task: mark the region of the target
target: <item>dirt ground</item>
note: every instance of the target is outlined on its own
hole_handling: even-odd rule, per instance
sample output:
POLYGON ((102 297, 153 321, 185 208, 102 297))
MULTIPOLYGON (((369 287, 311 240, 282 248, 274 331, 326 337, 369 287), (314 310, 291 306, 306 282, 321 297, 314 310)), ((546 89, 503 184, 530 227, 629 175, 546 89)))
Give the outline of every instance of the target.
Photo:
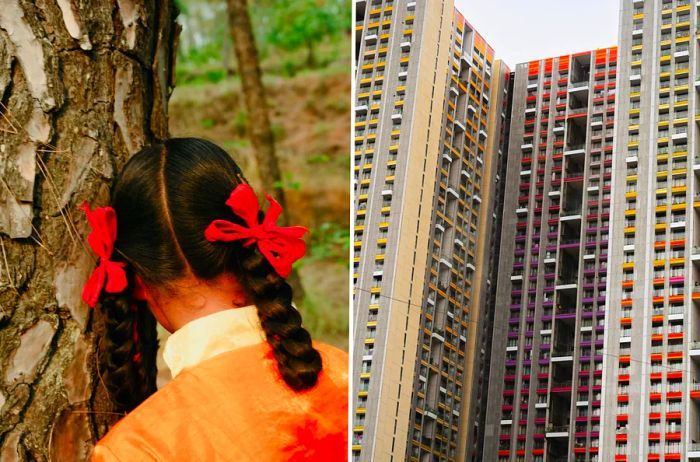
MULTIPOLYGON (((272 78, 265 81, 281 167, 284 172, 289 211, 294 223, 316 229, 324 223, 332 223, 334 227, 347 230, 349 226, 349 191, 350 75, 346 68, 338 68, 300 74, 292 79, 272 78)), ((239 82, 234 78, 216 84, 176 87, 169 104, 169 125, 172 136, 192 136, 206 138, 218 144, 232 154, 254 186, 258 181, 252 151, 245 132, 246 115, 239 82)), ((341 251, 329 256, 307 258, 299 270, 306 293, 306 300, 298 301, 306 326, 316 339, 330 343, 347 350, 348 308, 348 261, 346 251, 341 251)))

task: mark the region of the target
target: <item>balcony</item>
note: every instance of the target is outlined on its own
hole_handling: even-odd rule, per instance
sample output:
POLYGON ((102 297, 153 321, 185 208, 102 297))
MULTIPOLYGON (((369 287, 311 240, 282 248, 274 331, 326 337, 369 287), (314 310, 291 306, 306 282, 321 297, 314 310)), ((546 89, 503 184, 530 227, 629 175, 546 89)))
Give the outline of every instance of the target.
POLYGON ((588 107, 579 107, 577 108, 570 108, 568 112, 568 116, 576 116, 578 115, 587 114, 588 110, 588 107))
POLYGON ((373 33, 370 33, 365 36, 365 40, 367 44, 372 44, 377 42, 378 36, 376 32, 371 32, 373 33))
POLYGON ((579 249, 581 239, 577 236, 561 236, 559 243, 559 248, 572 248, 579 249))
POLYGON ((461 61, 462 61, 464 65, 468 67, 472 65, 471 57, 469 53, 462 53, 461 57, 461 61))
POLYGON ((700 265, 700 246, 696 246, 698 245, 692 247, 691 252, 691 260, 694 265, 700 265))
POLYGON ((570 83, 569 88, 570 93, 572 90, 577 89, 587 88, 589 84, 588 80, 586 76, 584 76, 585 80, 578 82, 574 83, 570 83))
POLYGON ((689 355, 692 359, 696 359, 696 360, 700 359, 700 342, 698 341, 691 341, 689 344, 689 355))
POLYGON ((569 434, 569 425, 563 425, 555 426, 551 425, 546 430, 546 438, 568 438, 569 434))
POLYGON ((571 393, 572 389, 572 381, 561 381, 563 382, 558 382, 552 383, 551 388, 551 393, 571 393))
POLYGON ((693 381, 690 385, 690 398, 695 401, 697 402, 700 398, 700 383, 693 381))
POLYGON ((690 443, 688 447, 688 450, 687 455, 688 461, 700 461, 700 443, 690 443))
POLYGON ((680 50, 673 53, 673 57, 676 58, 686 58, 690 57, 690 52, 687 50, 680 50))
POLYGON ((566 148, 563 155, 567 156, 574 155, 585 154, 585 143, 581 143, 579 144, 569 144, 566 148))
POLYGON ((551 360, 552 363, 559 362, 573 362, 573 348, 570 349, 563 349, 560 351, 555 351, 552 353, 551 360))

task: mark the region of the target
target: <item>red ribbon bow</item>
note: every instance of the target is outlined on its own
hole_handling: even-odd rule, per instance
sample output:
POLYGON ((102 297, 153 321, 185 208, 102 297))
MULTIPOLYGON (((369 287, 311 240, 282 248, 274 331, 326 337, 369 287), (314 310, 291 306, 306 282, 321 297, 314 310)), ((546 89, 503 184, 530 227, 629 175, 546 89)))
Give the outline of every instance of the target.
POLYGON ((281 277, 286 278, 291 272, 293 263, 305 254, 306 247, 305 243, 301 238, 308 230, 302 226, 280 227, 276 225, 276 221, 282 212, 282 206, 267 194, 266 198, 270 206, 262 222, 258 221, 260 205, 252 189, 248 184, 242 183, 234 189, 225 204, 238 216, 241 217, 247 226, 240 225, 226 220, 213 220, 205 231, 205 237, 209 242, 222 241, 227 242, 239 240, 243 240, 243 246, 249 246, 257 242, 258 249, 281 277))
POLYGON ((116 238, 117 227, 116 214, 112 207, 98 207, 93 212, 85 201, 81 208, 85 213, 92 230, 86 239, 90 246, 99 258, 98 266, 93 270, 84 287, 82 294, 83 300, 91 307, 95 306, 103 289, 110 293, 118 293, 123 291, 128 284, 124 268, 127 264, 123 262, 114 262, 110 260, 116 238))

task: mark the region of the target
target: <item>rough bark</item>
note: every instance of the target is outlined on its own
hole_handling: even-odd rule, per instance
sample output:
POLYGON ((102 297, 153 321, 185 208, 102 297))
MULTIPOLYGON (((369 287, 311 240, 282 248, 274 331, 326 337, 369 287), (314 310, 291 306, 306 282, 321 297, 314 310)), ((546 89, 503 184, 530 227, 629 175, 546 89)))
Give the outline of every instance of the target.
POLYGON ((0 9, 0 216, 0 461, 77 461, 86 459, 93 444, 117 418, 96 375, 94 350, 95 340, 91 313, 80 298, 81 288, 95 262, 83 240, 88 228, 77 207, 84 200, 99 205, 107 203, 115 172, 144 144, 167 137, 167 102, 173 86, 172 68, 177 31, 173 0, 3 0, 0 9))
MULTIPOLYGON (((284 208, 282 219, 285 224, 289 222, 279 164, 275 151, 274 136, 271 126, 261 73, 259 57, 246 0, 227 0, 229 29, 232 39, 242 86, 247 114, 247 123, 248 131, 255 154, 256 163, 260 178, 260 183, 265 191, 272 194, 284 208)), ((293 288, 295 296, 299 301, 304 298, 304 292, 302 284, 297 272, 293 272, 288 279, 293 288)))

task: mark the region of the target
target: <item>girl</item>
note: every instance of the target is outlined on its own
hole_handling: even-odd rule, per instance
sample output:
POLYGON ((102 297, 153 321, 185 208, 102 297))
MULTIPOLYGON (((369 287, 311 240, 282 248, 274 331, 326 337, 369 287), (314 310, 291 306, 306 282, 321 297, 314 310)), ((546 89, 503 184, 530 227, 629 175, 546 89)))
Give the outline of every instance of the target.
POLYGON ((347 355, 332 347, 312 342, 292 301, 292 290, 286 280, 293 262, 304 254, 303 227, 280 228, 274 222, 283 210, 269 196, 270 207, 265 215, 237 165, 224 150, 202 139, 171 139, 163 145, 143 149, 128 161, 114 188, 111 207, 84 209, 93 230, 87 240, 100 259, 84 290, 83 299, 96 310, 101 380, 118 410, 128 414, 95 446, 93 461, 339 461, 347 458, 347 355), (156 320, 172 334, 165 345, 164 358, 174 379, 160 390, 155 390, 156 320))

